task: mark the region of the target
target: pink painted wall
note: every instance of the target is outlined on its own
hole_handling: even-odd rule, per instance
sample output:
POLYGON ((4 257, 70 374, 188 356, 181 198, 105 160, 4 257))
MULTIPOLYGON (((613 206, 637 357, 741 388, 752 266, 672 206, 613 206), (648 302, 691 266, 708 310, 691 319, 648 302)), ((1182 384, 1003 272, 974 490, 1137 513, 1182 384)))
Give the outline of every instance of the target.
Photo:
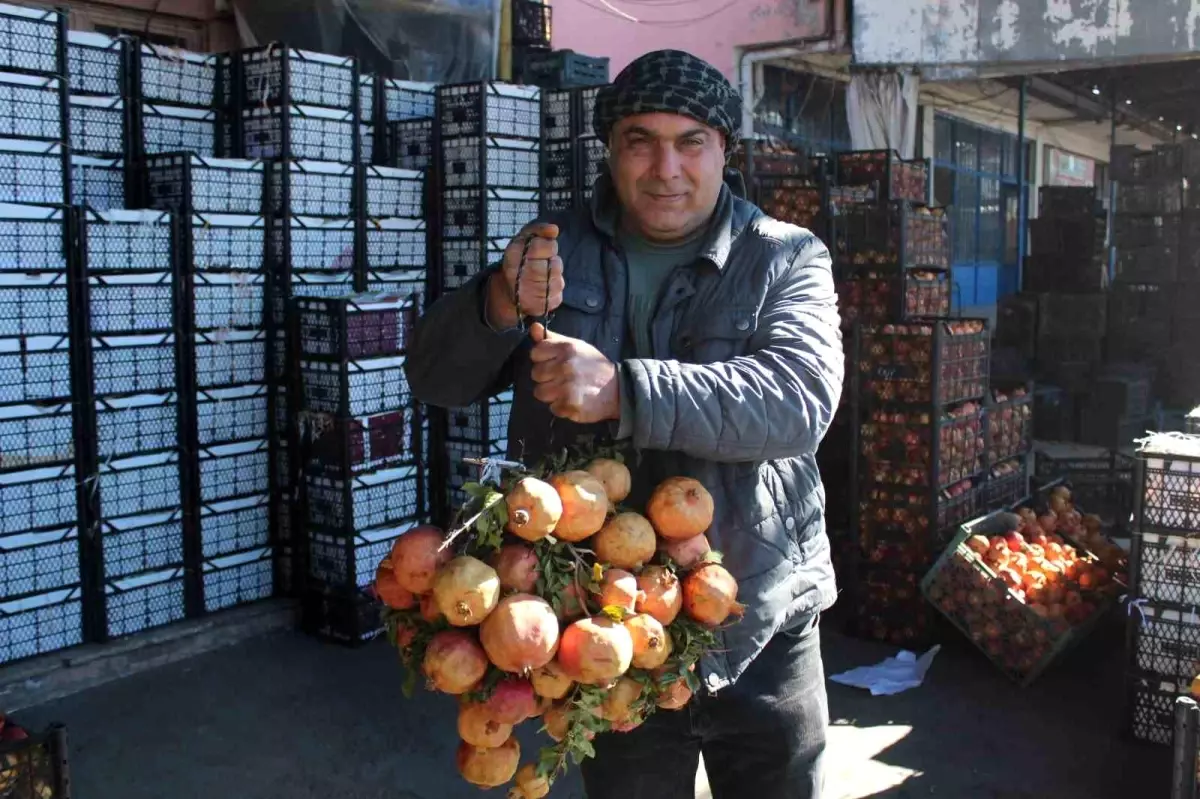
MULTIPOLYGON (((820 35, 826 30, 827 9, 825 0, 698 0, 670 3, 628 2, 609 0, 608 7, 600 0, 551 0, 553 12, 552 44, 555 48, 570 49, 582 54, 609 57, 612 77, 642 53, 667 48, 686 50, 710 62, 731 79, 735 79, 737 47, 755 46, 820 35)), ((832 0, 834 20, 840 19, 843 0, 832 0)))

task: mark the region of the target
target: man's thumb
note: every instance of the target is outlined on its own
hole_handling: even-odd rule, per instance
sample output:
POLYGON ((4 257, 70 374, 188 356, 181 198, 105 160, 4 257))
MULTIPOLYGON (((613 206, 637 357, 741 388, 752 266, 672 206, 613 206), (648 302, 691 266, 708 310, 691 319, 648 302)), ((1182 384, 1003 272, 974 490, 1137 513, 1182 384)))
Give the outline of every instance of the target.
POLYGON ((550 334, 543 324, 539 322, 535 322, 530 327, 530 336, 534 343, 541 343, 549 338, 550 334))

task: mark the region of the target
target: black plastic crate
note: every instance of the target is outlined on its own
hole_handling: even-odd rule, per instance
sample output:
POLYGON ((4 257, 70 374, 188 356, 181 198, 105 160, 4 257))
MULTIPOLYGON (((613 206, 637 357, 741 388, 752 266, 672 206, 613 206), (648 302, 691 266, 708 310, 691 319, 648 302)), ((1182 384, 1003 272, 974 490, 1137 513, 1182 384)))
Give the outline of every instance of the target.
POLYGON ((1144 532, 1173 532, 1194 535, 1200 530, 1200 457, 1194 444, 1187 440, 1178 442, 1164 437, 1157 438, 1139 449, 1136 477, 1137 493, 1137 505, 1135 512, 1138 529, 1144 532))
POLYGON ((598 95, 603 85, 585 87, 578 90, 579 94, 579 105, 580 123, 577 129, 579 135, 588 136, 595 134, 594 127, 595 104, 598 95))
POLYGON ((288 302, 292 297, 335 297, 346 296, 354 293, 354 273, 350 271, 329 272, 325 271, 293 271, 290 276, 290 282, 280 290, 269 291, 269 323, 275 330, 283 330, 287 324, 288 302))
POLYGON ((154 392, 175 389, 178 379, 178 367, 176 357, 176 336, 173 332, 148 334, 91 336, 90 342, 94 392, 99 395, 154 392))
POLYGON ((278 43, 274 43, 261 47, 242 50, 240 56, 242 75, 242 101, 247 107, 254 106, 291 103, 357 111, 358 99, 358 67, 356 58, 301 50, 278 43))
POLYGON ((465 408, 446 409, 446 436, 451 439, 466 441, 487 442, 507 438, 509 418, 511 413, 513 398, 512 391, 507 391, 465 408))
POLYGON ((93 275, 103 272, 129 272, 138 271, 175 273, 177 259, 173 239, 171 214, 159 211, 135 211, 118 209, 101 211, 88 209, 85 214, 83 247, 87 272, 93 275))
POLYGON ((17 272, 0 272, 0 338, 20 336, 67 336, 70 332, 68 288, 68 281, 66 272, 21 273, 17 272))
POLYGON ((1179 256, 1177 244, 1136 248, 1118 247, 1116 258, 1116 281, 1139 284, 1170 284, 1176 280, 1179 262, 1179 256))
POLYGON ((318 532, 308 532, 309 576, 318 587, 339 591, 365 591, 373 583, 378 564, 387 557, 395 540, 413 525, 403 525, 376 528, 344 536, 318 532))
POLYGON ((107 158, 70 154, 71 176, 70 180, 71 194, 71 203, 99 210, 120 209, 127 205, 127 185, 126 161, 122 158, 107 158))
POLYGON ((1016 458, 999 462, 992 465, 984 487, 985 506, 982 510, 989 511, 1012 508, 1028 497, 1030 483, 1028 465, 1028 456, 1021 458, 1016 458))
POLYGON ((0 203, 0 272, 9 271, 33 272, 66 270, 68 265, 68 252, 67 215, 63 208, 0 203))
POLYGON ((310 589, 304 593, 301 602, 301 627, 308 634, 321 639, 353 647, 360 646, 374 639, 384 631, 380 605, 376 601, 357 594, 350 595, 332 594, 310 589))
POLYGON ((67 200, 64 175, 67 162, 65 158, 66 149, 61 143, 10 139, 0 139, 0 202, 63 205, 67 200))
MULTIPOLYGON (((0 663, 6 663, 40 654, 58 651, 82 643, 83 629, 83 608, 81 587, 61 589, 4 603, 0 611, 0 663)), ((7 742, 0 746, 0 759, 6 760, 10 755, 10 747, 22 747, 28 741, 20 741, 15 744, 7 742)))
POLYGON ((350 164, 356 162, 357 110, 343 110, 306 105, 260 105, 242 111, 243 148, 245 157, 268 159, 281 158, 323 160, 350 164))
POLYGON ((981 474, 986 466, 986 411, 980 403, 969 402, 949 409, 875 408, 866 413, 859 428, 857 469, 861 480, 877 483, 944 488, 981 474))
POLYGON ((195 409, 198 444, 205 446, 267 438, 270 432, 268 422, 268 390, 265 384, 244 385, 198 391, 195 400, 195 409))
POLYGON ((580 131, 578 127, 579 119, 579 91, 572 89, 548 89, 541 92, 541 137, 544 149, 547 142, 569 142, 579 135, 590 133, 590 131, 580 131))
POLYGON ((1044 186, 1038 189, 1039 211, 1042 216, 1081 216, 1096 215, 1101 209, 1096 189, 1092 187, 1052 186, 1044 186))
POLYGON ((511 36, 513 45, 523 47, 532 46, 549 48, 551 43, 552 21, 552 9, 550 5, 536 0, 514 0, 512 7, 512 23, 511 36))
POLYGON ((1023 456, 1032 450, 1034 436, 1033 427, 1034 392, 1032 383, 992 385, 989 395, 987 422, 987 455, 989 464, 1023 456))
POLYGON ((406 269, 391 271, 370 270, 366 276, 366 291, 371 292, 382 292, 411 298, 419 315, 425 309, 428 293, 428 275, 426 269, 406 269))
POLYGON ((243 552, 207 559, 202 564, 202 584, 204 599, 204 610, 209 613, 231 607, 247 604, 269 598, 274 594, 274 560, 270 546, 262 546, 243 552))
POLYGON ((147 188, 148 206, 184 214, 199 213, 258 215, 263 211, 264 164, 254 160, 207 158, 190 153, 167 153, 147 158, 144 166, 147 188))
POLYGON ((411 296, 399 294, 361 293, 342 298, 297 298, 294 303, 299 324, 299 347, 304 356, 339 360, 398 354, 405 350, 418 310, 411 296))
POLYGON ((67 73, 66 48, 67 26, 67 12, 63 9, 32 8, 5 3, 0 5, 0 69, 10 69, 22 72, 63 75, 67 73))
POLYGON ((1195 675, 1196 664, 1200 661, 1200 617, 1195 611, 1156 605, 1148 602, 1140 602, 1129 615, 1128 622, 1131 634, 1130 667, 1136 673, 1153 676, 1187 685, 1195 675))
POLYGON ((857 328, 858 380, 862 399, 869 402, 886 402, 939 405, 983 398, 987 392, 989 376, 989 333, 985 319, 960 319, 954 321, 889 325, 864 325, 857 328))
POLYGON ((951 264, 949 218, 942 208, 918 208, 906 205, 885 205, 880 207, 854 206, 843 208, 834 219, 834 251, 837 264, 848 267, 935 268, 949 268, 951 264))
POLYGON ((356 247, 356 220, 350 217, 330 218, 307 216, 290 216, 269 219, 268 247, 273 268, 281 278, 296 271, 345 272, 354 268, 356 247))
POLYGON ((204 389, 266 382, 266 332, 262 330, 217 330, 213 331, 196 331, 194 341, 195 385, 197 389, 204 389))
POLYGON ((870 482, 859 487, 854 504, 855 519, 854 527, 858 532, 858 544, 867 562, 876 566, 908 570, 928 568, 956 533, 960 524, 978 517, 984 509, 984 480, 964 480, 933 492, 922 487, 893 485, 870 482))
POLYGON ((270 545, 270 494, 259 494, 204 504, 199 509, 199 528, 202 558, 208 559, 270 545))
POLYGON ((1154 604, 1187 609, 1200 605, 1200 539, 1187 534, 1175 535, 1136 531, 1132 538, 1130 572, 1134 590, 1138 597, 1154 604))
POLYGON ((88 330, 94 335, 125 334, 175 331, 180 321, 175 316, 174 276, 168 272, 154 273, 141 272, 134 274, 99 274, 88 277, 88 330))
POLYGON ((364 169, 364 209, 367 219, 398 218, 425 218, 425 175, 423 171, 402 169, 384 166, 369 166, 364 169))
POLYGON ((6 137, 52 141, 62 141, 66 139, 67 130, 64 124, 64 115, 67 110, 65 79, 57 77, 0 72, 0 136, 6 137))
POLYGON ((523 227, 537 217, 540 204, 538 193, 534 191, 489 188, 485 189, 449 189, 442 192, 442 239, 463 239, 503 241, 502 249, 510 240, 518 235, 523 227))
POLYGON ((578 193, 573 190, 540 192, 540 206, 542 213, 553 213, 570 211, 576 207, 578 193))
POLYGON ((1183 210, 1185 193, 1183 180, 1177 177, 1173 179, 1159 179, 1136 185, 1128 184, 1116 186, 1115 214, 1142 214, 1154 216, 1176 214, 1183 210))
POLYGON ((419 269, 428 264, 429 259, 426 220, 413 218, 366 219, 364 241, 364 267, 373 271, 389 271, 419 269))
POLYGON ((951 282, 949 270, 914 270, 897 273, 866 270, 836 282, 843 329, 849 330, 856 322, 875 324, 924 318, 949 318, 951 306, 951 282))
MULTIPOLYGON (((71 407, 69 402, 60 401, 48 403, 9 405, 0 406, 0 470, 34 467, 45 464, 71 462, 74 456, 74 443, 71 407)), ((0 595, 5 595, 1 588, 0 595)))
POLYGON ((582 136, 577 143, 577 156, 578 160, 577 171, 579 186, 586 189, 591 189, 602 172, 607 169, 607 144, 595 136, 582 136))
POLYGON ((140 103, 136 110, 139 122, 136 128, 137 153, 142 156, 189 151, 201 156, 214 157, 221 153, 220 114, 216 109, 163 104, 140 103))
POLYGON ((300 159, 274 160, 269 167, 269 209, 272 214, 335 217, 349 217, 355 215, 355 189, 356 169, 354 165, 300 159))
POLYGON ((415 406, 363 417, 339 417, 333 414, 307 413, 302 421, 303 429, 302 434, 308 472, 313 475, 346 479, 355 474, 387 468, 418 461, 421 456, 418 447, 419 418, 415 406))
POLYGON ((446 470, 444 481, 449 511, 452 515, 472 498, 462 488, 467 483, 481 480, 481 467, 465 462, 464 458, 508 458, 507 439, 496 440, 489 442, 476 442, 452 440, 447 439, 444 443, 446 470))
POLYGON ((409 120, 388 122, 388 148, 387 161, 389 165, 404 169, 423 170, 435 166, 436 142, 433 119, 413 119, 409 120))
POLYGON ((438 85, 437 92, 440 134, 443 139, 496 136, 540 140, 540 90, 534 86, 525 86, 495 81, 484 81, 471 83, 438 85))
POLYGON ((1127 698, 1125 724, 1127 733, 1136 740, 1169 746, 1173 741, 1174 721, 1174 705, 1178 697, 1187 695, 1189 682, 1181 685, 1167 678, 1152 676, 1130 676, 1127 685, 1127 698))
POLYGON ((118 578, 155 572, 177 566, 183 561, 184 515, 182 508, 178 507, 157 512, 121 518, 103 519, 99 521, 100 539, 103 555, 103 565, 105 578, 118 578))
POLYGON ((240 272, 260 272, 266 269, 267 239, 266 222, 263 216, 223 214, 193 214, 190 218, 190 230, 185 237, 189 252, 184 265, 196 270, 224 270, 240 272))
POLYGON ((545 88, 572 88, 604 85, 609 82, 609 58, 583 55, 570 50, 556 50, 548 51, 526 50, 521 54, 520 79, 524 83, 545 88))
POLYGON ((0 338, 0 403, 32 402, 72 397, 71 363, 69 341, 65 335, 0 338))
POLYGON ((542 142, 540 160, 540 179, 537 186, 542 191, 560 191, 573 189, 577 183, 575 155, 576 151, 574 140, 542 142))
POLYGON ((187 278, 191 283, 194 325, 199 330, 218 330, 235 328, 262 329, 265 323, 265 275, 242 272, 209 272, 195 271, 187 278))
POLYGON ((128 37, 113 37, 90 31, 68 30, 67 35, 67 49, 69 68, 69 86, 72 93, 96 95, 127 96, 130 90, 128 80, 132 39, 128 37))
POLYGON ((181 468, 179 450, 172 449, 162 452, 137 454, 125 457, 100 460, 95 483, 100 517, 107 519, 140 515, 182 507, 181 468))
POLYGON ((94 403, 95 449, 98 458, 106 459, 139 453, 166 450, 178 446, 180 440, 179 423, 180 412, 177 392, 173 391, 123 396, 97 397, 94 403))
POLYGON ((242 496, 266 493, 270 490, 270 466, 268 441, 263 439, 203 446, 199 450, 199 497, 202 502, 210 502, 242 496))
POLYGON ((74 465, 55 465, 0 472, 0 505, 5 509, 0 519, 0 534, 4 535, 42 530, 57 529, 76 524, 77 514, 75 495, 76 479, 74 465))
POLYGON ((408 120, 427 119, 431 121, 436 115, 436 84, 432 83, 381 78, 380 83, 382 93, 384 121, 389 122, 408 120))
POLYGON ((367 416, 406 407, 412 400, 404 369, 404 358, 400 356, 384 356, 338 362, 320 361, 312 359, 298 360, 303 410, 350 416, 367 416))
POLYGON ((442 139, 441 185, 446 189, 471 188, 507 188, 536 190, 539 185, 539 140, 493 137, 465 136, 442 139))
POLYGON ((180 565, 106 581, 105 588, 106 623, 108 635, 113 638, 125 636, 164 626, 182 620, 185 616, 185 568, 180 565))
POLYGON ((391 525, 415 519, 421 511, 420 492, 420 469, 414 465, 405 465, 356 474, 348 479, 333 478, 309 473, 304 477, 307 514, 310 530, 340 535, 349 535, 384 525, 391 525))
POLYGON ((511 237, 502 237, 494 239, 444 239, 441 246, 442 256, 442 291, 448 291, 462 286, 487 266, 500 260, 511 237))
POLYGON ((137 97, 144 102, 203 107, 212 107, 221 101, 219 89, 219 55, 211 53, 200 53, 141 41, 133 58, 137 97))
POLYGON ((1073 498, 1076 504, 1101 517, 1105 524, 1120 528, 1126 525, 1134 506, 1134 459, 1113 451, 1093 456, 1072 456, 1056 455, 1045 445, 1039 444, 1035 461, 1035 488, 1057 480, 1070 480, 1073 498))
POLYGON ((930 164, 928 160, 902 160, 894 150, 881 149, 845 152, 838 153, 835 161, 838 184, 856 186, 878 184, 877 198, 886 201, 900 201, 922 205, 927 203, 930 193, 930 164))
POLYGON ((1165 245, 1174 246, 1179 243, 1182 217, 1178 214, 1159 216, 1129 215, 1116 214, 1113 218, 1113 241, 1119 251, 1124 248, 1137 248, 1161 246, 1165 245))

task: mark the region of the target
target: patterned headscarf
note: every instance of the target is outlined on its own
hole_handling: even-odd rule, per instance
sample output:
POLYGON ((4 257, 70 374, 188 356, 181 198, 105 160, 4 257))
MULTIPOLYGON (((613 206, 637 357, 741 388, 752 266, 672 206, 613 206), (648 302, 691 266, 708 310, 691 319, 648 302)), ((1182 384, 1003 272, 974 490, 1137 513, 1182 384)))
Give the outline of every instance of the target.
POLYGON ((602 88, 597 94, 593 119, 594 133, 607 145, 612 127, 623 118, 639 114, 660 112, 675 113, 690 117, 723 133, 726 139, 725 152, 731 154, 738 143, 742 118, 742 102, 738 93, 720 71, 706 62, 686 52, 675 50, 659 50, 642 55, 621 71, 612 83, 602 88))

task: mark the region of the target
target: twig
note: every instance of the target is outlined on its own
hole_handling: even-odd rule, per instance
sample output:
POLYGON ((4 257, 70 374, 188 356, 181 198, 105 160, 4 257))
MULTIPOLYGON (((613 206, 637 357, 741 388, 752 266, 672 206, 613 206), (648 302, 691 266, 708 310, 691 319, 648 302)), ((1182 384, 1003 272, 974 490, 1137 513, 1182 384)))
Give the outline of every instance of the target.
POLYGON ((439 552, 443 551, 460 535, 473 527, 475 523, 489 513, 494 506, 499 500, 494 498, 491 502, 487 502, 481 510, 473 516, 468 519, 448 535, 439 547, 439 552))

